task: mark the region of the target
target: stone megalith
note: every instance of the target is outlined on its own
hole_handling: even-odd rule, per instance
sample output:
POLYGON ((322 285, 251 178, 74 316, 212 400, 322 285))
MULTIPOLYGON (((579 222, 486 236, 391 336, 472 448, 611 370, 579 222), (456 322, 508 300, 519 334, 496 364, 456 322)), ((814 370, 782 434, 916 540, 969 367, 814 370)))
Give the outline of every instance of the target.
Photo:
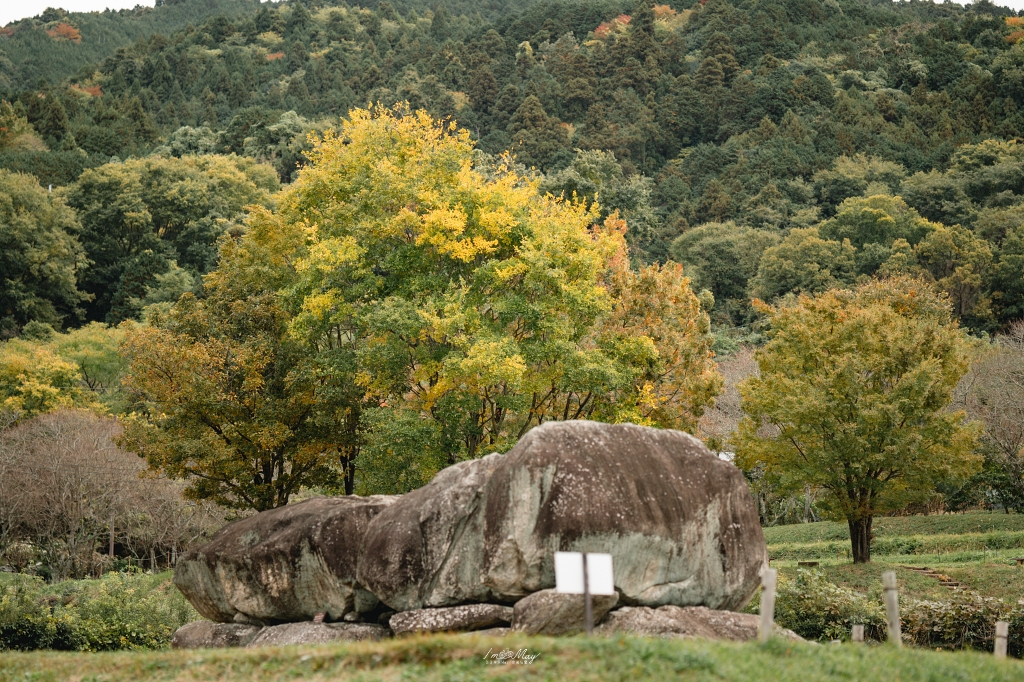
POLYGON ((531 430, 510 452, 448 467, 425 487, 403 496, 373 519, 367 529, 358 567, 358 581, 389 606, 399 611, 476 602, 512 603, 529 594, 554 586, 554 551, 606 552, 613 555, 615 583, 623 604, 646 606, 706 606, 713 609, 739 609, 746 604, 758 585, 768 557, 754 502, 741 471, 719 459, 694 437, 678 431, 580 421, 549 423, 531 430))
POLYGON ((356 567, 364 533, 373 517, 395 500, 390 496, 318 498, 264 512, 229 524, 216 533, 209 542, 182 555, 175 568, 174 583, 200 614, 213 621, 263 624, 310 620, 319 612, 325 612, 330 620, 339 620, 347 613, 372 611, 379 601, 356 582, 356 567))

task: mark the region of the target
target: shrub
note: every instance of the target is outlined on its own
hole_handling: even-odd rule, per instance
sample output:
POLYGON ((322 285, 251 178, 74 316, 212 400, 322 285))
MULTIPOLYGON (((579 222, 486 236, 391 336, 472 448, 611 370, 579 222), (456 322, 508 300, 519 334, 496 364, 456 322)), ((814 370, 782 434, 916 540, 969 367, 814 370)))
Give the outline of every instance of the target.
POLYGON ((187 501, 181 497, 181 484, 159 476, 142 476, 146 464, 135 454, 118 449, 113 440, 121 430, 115 420, 79 410, 63 410, 43 414, 0 433, 0 563, 26 569, 25 554, 40 559, 42 566, 31 569, 35 573, 46 573, 53 581, 90 576, 112 568, 108 553, 110 533, 114 533, 117 553, 148 561, 149 567, 170 563, 177 551, 210 534, 224 519, 209 505, 187 501))
MULTIPOLYGON (((995 599, 964 592, 952 593, 949 601, 908 600, 901 602, 900 613, 904 642, 930 648, 993 650, 994 622, 1004 620, 1010 623, 1010 654, 1019 657, 1024 653, 1024 601, 1014 605, 995 599)), ((882 603, 827 581, 821 571, 798 569, 796 579, 780 580, 775 610, 776 622, 809 640, 848 639, 852 624, 865 624, 865 639, 884 641, 887 637, 887 625, 882 603)))
POLYGON ((0 592, 0 650, 13 649, 25 650, 46 648, 68 650, 80 649, 81 642, 78 637, 78 629, 67 613, 54 614, 53 605, 55 601, 50 595, 43 594, 44 582, 39 578, 23 575, 16 575, 4 578, 0 592))
POLYGON ((1024 634, 1024 603, 1010 605, 1001 600, 968 593, 955 593, 949 601, 914 601, 901 614, 904 638, 921 646, 960 649, 992 650, 994 643, 994 623, 999 620, 1009 621, 1010 626, 1009 646, 1011 655, 1019 657, 1024 653, 1024 645, 1021 638, 1024 634))
POLYGON ((852 590, 838 586, 826 580, 822 572, 798 569, 796 579, 780 579, 776 600, 775 612, 776 620, 779 624, 810 640, 848 639, 852 624, 864 624, 866 639, 883 639, 886 631, 886 621, 883 608, 866 597, 852 590))
POLYGON ((174 631, 183 624, 198 619, 198 615, 171 583, 168 574, 110 573, 96 580, 69 581, 49 586, 40 579, 22 574, 0 577, 0 649, 55 649, 92 651, 126 649, 154 649, 168 646, 174 631))

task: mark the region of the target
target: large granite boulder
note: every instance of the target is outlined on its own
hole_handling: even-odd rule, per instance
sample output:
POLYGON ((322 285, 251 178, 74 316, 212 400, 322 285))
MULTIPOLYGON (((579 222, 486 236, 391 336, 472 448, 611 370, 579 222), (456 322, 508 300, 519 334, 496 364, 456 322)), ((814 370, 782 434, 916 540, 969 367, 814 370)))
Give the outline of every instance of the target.
POLYGON ((492 454, 480 459, 458 463, 440 471, 428 485, 403 495, 398 505, 392 505, 381 521, 367 528, 357 574, 359 581, 389 606, 398 611, 472 603, 511 601, 507 599, 491 599, 492 590, 481 582, 484 519, 481 506, 483 490, 494 468, 504 456, 492 454))
POLYGON ((229 524, 216 533, 209 542, 181 556, 175 568, 174 583, 204 617, 214 621, 259 624, 312 620, 317 613, 325 612, 329 620, 340 620, 349 612, 370 612, 380 604, 375 596, 361 587, 356 579, 356 569, 364 534, 372 519, 396 499, 388 496, 365 497, 318 498, 264 512, 229 524))
POLYGON ((476 602, 513 603, 526 595, 554 586, 554 551, 606 552, 613 555, 615 582, 623 603, 643 606, 702 605, 715 609, 740 609, 754 593, 768 557, 754 502, 741 471, 716 457, 697 439, 678 431, 580 421, 547 423, 530 431, 509 453, 458 464, 440 472, 430 484, 405 495, 374 518, 367 528, 357 571, 357 580, 387 605, 399 611, 476 602))
MULTIPOLYGON (((513 630, 527 634, 555 636, 575 633, 585 629, 585 603, 583 595, 559 593, 552 589, 536 592, 516 602, 514 607, 513 630)), ((591 601, 593 625, 599 623, 618 601, 618 594, 610 595, 593 595, 591 601)))
POLYGON ((242 647, 246 646, 260 631, 260 627, 251 625, 231 623, 217 623, 207 620, 201 620, 188 623, 177 629, 172 637, 171 646, 175 648, 188 649, 242 647))

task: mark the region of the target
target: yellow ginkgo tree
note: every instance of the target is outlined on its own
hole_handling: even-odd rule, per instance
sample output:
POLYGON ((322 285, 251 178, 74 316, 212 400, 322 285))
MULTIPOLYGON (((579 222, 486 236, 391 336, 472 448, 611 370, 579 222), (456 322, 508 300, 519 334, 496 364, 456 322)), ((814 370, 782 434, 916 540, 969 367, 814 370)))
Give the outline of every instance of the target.
MULTIPOLYGON (((272 288, 275 307, 285 318, 280 348, 303 348, 309 382, 285 381, 281 388, 305 386, 319 449, 337 451, 348 491, 401 492, 425 483, 441 466, 509 447, 531 427, 549 420, 592 418, 692 429, 719 389, 707 318, 678 265, 654 266, 638 273, 630 269, 623 221, 614 215, 599 223, 599 207, 539 194, 537 180, 516 174, 511 163, 479 156, 466 131, 418 112, 377 108, 352 111, 340 130, 315 141, 310 162, 279 200, 277 212, 259 211, 250 219, 251 229, 207 282, 220 297, 229 261, 237 300, 272 288)), ((141 392, 156 396, 169 381, 154 374, 136 384, 141 392)), ((153 414, 173 403, 174 395, 163 394, 153 414)))

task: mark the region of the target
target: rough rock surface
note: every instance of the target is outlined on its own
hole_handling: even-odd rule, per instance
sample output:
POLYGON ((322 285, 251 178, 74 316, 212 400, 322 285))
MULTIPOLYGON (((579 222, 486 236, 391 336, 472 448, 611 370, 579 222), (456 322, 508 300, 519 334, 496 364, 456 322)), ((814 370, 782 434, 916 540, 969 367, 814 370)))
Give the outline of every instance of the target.
POLYGON ((173 648, 189 649, 208 648, 245 647, 257 634, 261 628, 257 626, 231 623, 216 623, 206 620, 202 620, 185 624, 174 632, 171 644, 173 648))
POLYGON ((379 640, 389 635, 389 631, 385 627, 369 624, 296 622, 265 627, 248 643, 247 648, 301 644, 316 644, 337 641, 379 640))
MULTIPOLYGON (((557 593, 553 588, 533 593, 517 602, 514 607, 513 630, 527 634, 537 634, 554 636, 573 633, 583 630, 585 626, 585 604, 583 595, 557 593)), ((596 626, 618 602, 618 594, 612 595, 595 595, 591 597, 593 622, 596 626)))
POLYGON ((471 603, 480 603, 515 600, 490 599, 491 592, 480 580, 483 516, 480 508, 482 491, 494 466, 502 459, 502 455, 492 454, 480 459, 458 463, 440 471, 428 485, 403 495, 397 504, 388 508, 367 528, 358 569, 358 580, 390 607, 398 611, 471 603))
POLYGON ((741 471, 713 455, 698 440, 682 432, 581 421, 547 423, 530 431, 509 453, 458 464, 440 472, 430 484, 405 495, 370 521, 358 567, 358 581, 396 611, 476 602, 511 603, 527 595, 554 586, 553 553, 558 550, 612 553, 616 585, 624 603, 647 606, 702 605, 718 609, 740 609, 755 591, 768 556, 754 504, 741 471))
POLYGON ((491 604, 471 604, 462 606, 420 609, 397 613, 390 618, 389 625, 392 631, 396 634, 415 632, 434 632, 479 630, 511 624, 513 616, 513 607, 491 604))
POLYGON ((508 627, 495 627, 481 630, 461 633, 467 636, 471 635, 495 637, 502 637, 511 633, 512 629, 508 627))
MULTIPOLYGON (((667 605, 655 609, 647 607, 624 607, 608 614, 607 618, 595 631, 600 634, 626 633, 649 636, 712 639, 743 642, 756 639, 758 635, 759 619, 757 615, 709 609, 705 607, 682 607, 667 605)), ((797 634, 775 625, 775 635, 786 639, 803 640, 797 634)))
POLYGON ((356 568, 364 533, 372 518, 394 501, 393 497, 381 496, 361 498, 354 497, 318 498, 264 512, 229 524, 214 535, 210 542, 183 555, 175 568, 174 583, 203 616, 215 621, 261 624, 295 621, 309 621, 319 612, 326 612, 331 620, 338 620, 351 611, 370 612, 379 602, 356 582, 356 568))

